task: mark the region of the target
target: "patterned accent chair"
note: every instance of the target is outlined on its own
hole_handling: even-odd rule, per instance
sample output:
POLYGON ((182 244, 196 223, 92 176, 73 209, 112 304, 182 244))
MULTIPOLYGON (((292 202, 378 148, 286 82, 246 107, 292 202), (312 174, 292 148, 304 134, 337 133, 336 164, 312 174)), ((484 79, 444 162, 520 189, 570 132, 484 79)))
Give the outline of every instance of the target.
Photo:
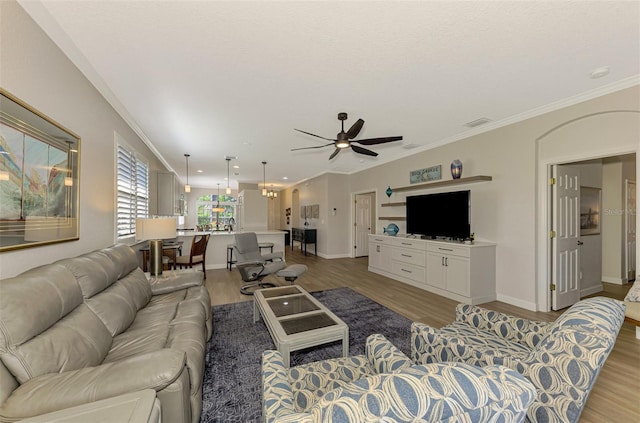
POLYGON ((381 335, 371 335, 367 340, 365 355, 325 360, 286 369, 280 352, 271 350, 264 351, 262 364, 263 392, 263 421, 270 423, 350 422, 379 421, 397 422, 406 421, 452 422, 463 421, 483 422, 487 421, 520 422, 525 418, 527 408, 536 396, 534 386, 518 373, 500 366, 481 368, 460 363, 437 364, 415 367, 404 354, 381 335))
POLYGON ((448 362, 463 362, 477 366, 502 365, 517 371, 531 381, 538 391, 537 398, 528 410, 527 419, 532 422, 570 423, 577 422, 598 374, 614 345, 625 315, 625 303, 609 298, 597 297, 583 300, 573 305, 554 322, 541 322, 524 319, 466 304, 457 305, 456 321, 440 329, 435 329, 417 322, 412 323, 412 360, 417 364, 448 362))

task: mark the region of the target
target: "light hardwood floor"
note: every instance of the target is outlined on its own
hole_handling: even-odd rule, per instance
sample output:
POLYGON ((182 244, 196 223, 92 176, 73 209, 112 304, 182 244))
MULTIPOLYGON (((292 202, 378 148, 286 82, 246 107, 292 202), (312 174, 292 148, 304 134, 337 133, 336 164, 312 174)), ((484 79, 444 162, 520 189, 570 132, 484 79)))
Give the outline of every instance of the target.
MULTIPOLYGON (((296 283, 311 292, 341 287, 348 287, 414 321, 418 321, 440 328, 454 320, 457 302, 367 271, 367 258, 324 259, 316 256, 305 256, 297 249, 293 252, 287 250, 287 264, 302 263, 310 268, 296 283)), ((635 326, 625 322, 621 330, 614 348, 600 373, 580 419, 580 423, 640 422, 640 340, 635 338, 635 326)), ((206 285, 211 295, 213 305, 253 300, 239 292, 242 282, 238 271, 234 268, 231 272, 225 269, 207 271, 206 285)), ((533 312, 501 302, 496 301, 481 305, 483 307, 530 319, 545 321, 555 320, 560 312, 533 312)), ((630 287, 605 284, 605 291, 597 294, 622 299, 630 287)), ((283 280, 271 276, 269 281, 284 285, 283 280)))

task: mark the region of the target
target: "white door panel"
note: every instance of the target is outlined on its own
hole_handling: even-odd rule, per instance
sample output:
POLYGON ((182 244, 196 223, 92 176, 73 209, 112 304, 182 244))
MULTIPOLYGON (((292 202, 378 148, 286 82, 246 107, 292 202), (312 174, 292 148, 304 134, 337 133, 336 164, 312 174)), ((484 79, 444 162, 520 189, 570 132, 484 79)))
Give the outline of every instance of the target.
POLYGON ((371 220, 372 194, 356 194, 355 215, 355 246, 354 257, 361 257, 369 255, 368 246, 368 236, 371 232, 372 224, 371 220))
POLYGON ((558 165, 551 168, 556 182, 552 187, 552 199, 553 205, 552 228, 555 233, 552 244, 552 283, 556 288, 552 292, 553 310, 559 310, 578 302, 580 298, 580 201, 580 176, 579 171, 571 167, 558 165))

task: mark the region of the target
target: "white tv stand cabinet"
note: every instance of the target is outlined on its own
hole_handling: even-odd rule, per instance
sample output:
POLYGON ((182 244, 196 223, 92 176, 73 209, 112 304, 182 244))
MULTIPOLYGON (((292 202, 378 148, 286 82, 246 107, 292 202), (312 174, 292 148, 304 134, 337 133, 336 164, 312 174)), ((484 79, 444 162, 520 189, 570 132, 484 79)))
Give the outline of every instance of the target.
POLYGON ((495 275, 495 244, 486 242, 475 242, 471 244, 437 240, 425 240, 417 238, 395 237, 384 235, 369 235, 369 271, 373 272, 464 303, 478 304, 496 300, 495 275))

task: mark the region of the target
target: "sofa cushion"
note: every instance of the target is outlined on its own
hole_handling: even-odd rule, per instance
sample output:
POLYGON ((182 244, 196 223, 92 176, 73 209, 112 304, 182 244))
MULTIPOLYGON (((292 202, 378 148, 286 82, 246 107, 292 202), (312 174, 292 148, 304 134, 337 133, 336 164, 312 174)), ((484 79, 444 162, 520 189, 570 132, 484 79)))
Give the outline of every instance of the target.
POLYGON ((458 341, 472 344, 476 350, 481 351, 483 355, 495 355, 499 356, 506 355, 511 355, 521 353, 529 353, 531 349, 521 344, 499 336, 492 331, 487 331, 471 326, 463 322, 457 321, 436 331, 442 336, 446 336, 449 340, 457 338, 458 341))
POLYGON ((0 341, 0 351, 5 351, 15 345, 20 345, 54 325, 60 319, 72 311, 83 302, 82 293, 72 273, 63 266, 56 264, 49 264, 32 269, 18 276, 3 280, 0 286, 0 341))
POLYGON ((115 268, 111 265, 109 257, 101 252, 97 251, 77 257, 58 261, 57 263, 63 265, 73 273, 82 291, 84 298, 89 298, 109 287, 113 283, 117 280, 117 273, 115 268))
POLYGON ((139 260, 136 251, 124 244, 117 244, 99 251, 102 252, 111 258, 112 264, 118 275, 118 279, 123 277, 139 267, 139 260))
POLYGON ((82 368, 96 366, 102 363, 112 343, 112 337, 102 323, 86 305, 81 304, 43 333, 20 345, 15 345, 8 351, 1 353, 3 362, 21 384, 32 378, 49 373, 59 373, 82 368))
POLYGON ((346 384, 376 374, 365 354, 356 356, 344 357, 324 360, 296 366, 290 368, 288 376, 293 393, 295 412, 306 412, 326 393, 346 384))
POLYGON ((4 280, 1 286, 0 303, 0 358, 19 383, 23 383, 32 378, 47 373, 54 373, 100 364, 111 346, 112 338, 102 323, 82 302, 82 294, 74 276, 67 268, 59 264, 52 264, 33 269, 13 278, 4 280))

